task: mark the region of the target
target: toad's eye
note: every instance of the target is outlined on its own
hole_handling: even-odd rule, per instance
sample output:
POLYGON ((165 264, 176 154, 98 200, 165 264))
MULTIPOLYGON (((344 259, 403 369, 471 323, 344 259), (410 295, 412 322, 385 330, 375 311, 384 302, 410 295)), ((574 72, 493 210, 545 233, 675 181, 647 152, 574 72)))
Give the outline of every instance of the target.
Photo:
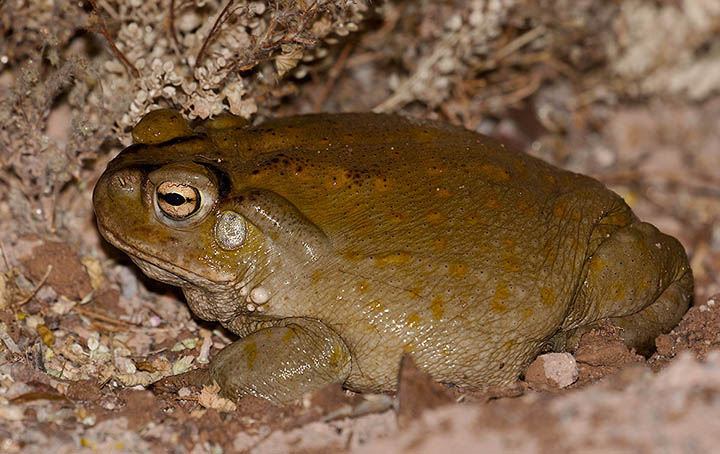
POLYGON ((153 200, 144 199, 152 204, 155 219, 166 226, 175 229, 190 229, 204 221, 215 206, 218 200, 218 184, 214 172, 203 165, 182 162, 178 163, 167 164, 150 172, 147 178, 147 192, 143 192, 153 200))
POLYGON ((163 214, 174 220, 181 220, 189 217, 198 211, 201 205, 201 199, 199 191, 195 187, 185 184, 177 183, 170 181, 165 181, 158 186, 156 190, 156 195, 157 205, 163 214))

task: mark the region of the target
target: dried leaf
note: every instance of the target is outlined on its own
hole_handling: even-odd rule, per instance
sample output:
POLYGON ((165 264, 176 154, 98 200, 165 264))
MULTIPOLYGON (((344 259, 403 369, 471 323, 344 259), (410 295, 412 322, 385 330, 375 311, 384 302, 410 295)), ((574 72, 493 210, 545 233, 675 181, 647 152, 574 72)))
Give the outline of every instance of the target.
POLYGON ((198 401, 203 407, 217 409, 215 410, 226 412, 231 412, 235 411, 237 407, 234 402, 219 395, 220 387, 217 383, 213 382, 213 384, 204 386, 203 387, 198 398, 198 401))

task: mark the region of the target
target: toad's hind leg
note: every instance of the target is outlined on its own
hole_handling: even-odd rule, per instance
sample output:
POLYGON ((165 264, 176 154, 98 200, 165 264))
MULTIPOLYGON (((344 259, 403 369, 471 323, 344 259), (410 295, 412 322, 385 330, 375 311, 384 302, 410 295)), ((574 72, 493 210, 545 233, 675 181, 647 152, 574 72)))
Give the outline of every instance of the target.
POLYGON ((693 292, 693 278, 685 251, 676 239, 662 233, 651 224, 637 221, 616 230, 601 244, 584 265, 583 273, 584 277, 575 300, 562 328, 569 336, 570 344, 576 343, 580 334, 597 321, 605 319, 620 327, 625 344, 643 354, 649 354, 654 348, 654 339, 660 334, 670 331, 679 321, 688 308, 693 292))

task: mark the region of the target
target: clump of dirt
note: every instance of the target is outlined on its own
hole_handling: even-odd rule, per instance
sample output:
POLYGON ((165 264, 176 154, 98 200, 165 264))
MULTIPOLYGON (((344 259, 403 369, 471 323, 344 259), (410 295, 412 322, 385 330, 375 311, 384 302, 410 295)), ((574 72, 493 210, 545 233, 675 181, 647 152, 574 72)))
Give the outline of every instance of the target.
POLYGON ((43 241, 36 237, 25 237, 20 239, 20 242, 31 242, 36 244, 28 254, 19 258, 28 277, 37 284, 45 283, 51 288, 55 289, 58 293, 74 300, 80 300, 89 295, 92 290, 90 278, 86 269, 70 245, 55 241, 43 241))
POLYGON ((396 398, 397 404, 397 419, 400 427, 406 427, 416 420, 427 410, 450 404, 455 401, 448 389, 433 380, 431 376, 418 368, 410 355, 404 355, 401 361, 398 389, 396 398))
POLYGON ((656 339, 657 351, 650 359, 649 363, 653 370, 658 371, 665 367, 680 353, 686 351, 691 351, 700 359, 704 359, 712 352, 720 349, 720 298, 720 293, 710 298, 703 304, 691 307, 679 324, 671 333, 662 335, 656 339))
POLYGON ((574 355, 579 367, 578 385, 586 385, 594 382, 601 378, 615 373, 629 364, 645 362, 645 358, 629 350, 622 340, 620 329, 608 322, 604 322, 584 335, 574 355))

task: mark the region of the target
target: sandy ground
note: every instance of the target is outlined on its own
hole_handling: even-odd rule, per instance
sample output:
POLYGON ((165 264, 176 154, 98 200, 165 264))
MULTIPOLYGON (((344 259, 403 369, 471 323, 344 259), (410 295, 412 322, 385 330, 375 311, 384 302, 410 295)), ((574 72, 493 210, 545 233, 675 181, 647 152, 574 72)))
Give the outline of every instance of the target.
POLYGON ((713 1, 656 2, 646 1, 556 3, 470 0, 453 2, 383 2, 350 10, 299 2, 283 10, 241 8, 225 27, 235 27, 208 46, 205 71, 179 72, 199 50, 224 2, 177 4, 174 26, 170 27, 167 7, 142 6, 131 1, 99 3, 94 17, 92 4, 7 2, 1 5, 0 75, 1 103, 0 249, 0 453, 69 452, 277 453, 292 452, 714 452, 720 442, 720 352, 720 250, 720 93, 717 27, 720 12, 713 1), (193 318, 178 290, 145 279, 128 259, 103 241, 95 228, 90 199, 92 187, 108 161, 128 142, 128 129, 146 109, 170 104, 197 118, 228 109, 253 119, 311 111, 383 111, 446 120, 492 135, 554 164, 596 177, 624 197, 640 217, 681 240, 689 255, 696 281, 694 305, 672 332, 656 338, 657 352, 647 359, 625 349, 613 327, 604 326, 587 334, 575 354, 546 354, 532 364, 525 377, 513 386, 476 395, 434 383, 406 360, 395 395, 355 395, 333 385, 282 408, 251 398, 232 403, 219 398, 214 389, 185 388, 176 393, 153 392, 152 381, 201 366, 234 337, 216 326, 193 318), (135 78, 104 39, 102 25, 141 75, 135 78), (178 42, 167 37, 174 28, 178 42), (231 64, 218 64, 223 54, 231 64))

